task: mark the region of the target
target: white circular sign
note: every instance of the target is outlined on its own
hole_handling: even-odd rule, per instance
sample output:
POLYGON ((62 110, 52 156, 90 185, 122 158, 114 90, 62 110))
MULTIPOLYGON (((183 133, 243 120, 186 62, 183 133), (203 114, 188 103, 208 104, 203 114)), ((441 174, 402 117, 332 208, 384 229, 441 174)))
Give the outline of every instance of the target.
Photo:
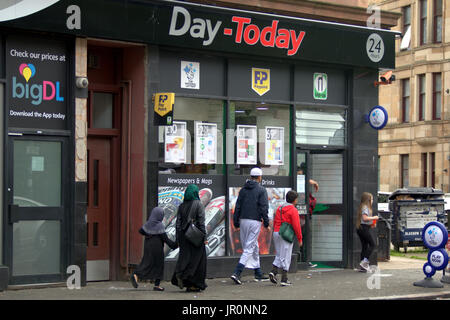
POLYGON ((426 245, 430 248, 438 248, 442 243, 444 239, 444 235, 442 231, 437 225, 431 224, 424 230, 423 237, 426 245))
POLYGON ((385 48, 383 40, 378 34, 374 33, 372 33, 368 38, 366 44, 366 48, 367 54, 370 60, 374 62, 378 62, 381 61, 384 55, 385 48))

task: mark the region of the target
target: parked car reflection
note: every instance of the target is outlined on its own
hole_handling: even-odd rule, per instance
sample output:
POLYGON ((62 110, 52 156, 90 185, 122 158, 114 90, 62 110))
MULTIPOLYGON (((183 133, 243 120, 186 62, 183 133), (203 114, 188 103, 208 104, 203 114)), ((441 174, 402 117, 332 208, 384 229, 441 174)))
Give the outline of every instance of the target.
MULTIPOLYGON (((51 274, 60 273, 60 222, 49 220, 23 220, 13 224, 13 276, 44 274, 51 274)), ((43 203, 24 197, 14 195, 13 200, 14 204, 20 207, 47 207, 43 203)))

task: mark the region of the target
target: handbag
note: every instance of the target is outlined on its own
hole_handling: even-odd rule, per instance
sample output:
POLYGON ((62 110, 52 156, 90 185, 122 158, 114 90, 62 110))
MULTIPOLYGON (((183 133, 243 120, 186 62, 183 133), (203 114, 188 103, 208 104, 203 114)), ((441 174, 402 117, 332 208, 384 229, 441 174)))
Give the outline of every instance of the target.
MULTIPOLYGON (((195 246, 200 247, 204 240, 204 233, 195 225, 194 220, 191 216, 191 215, 193 211, 191 206, 191 210, 189 214, 191 221, 185 232, 185 238, 195 246)), ((195 204, 191 205, 194 206, 194 205, 195 204)))
MULTIPOLYGON (((287 222, 282 222, 282 223, 279 230, 279 235, 286 241, 290 243, 292 243, 294 239, 295 233, 293 228, 292 225, 287 222)), ((282 209, 284 208, 284 204, 280 209, 280 217, 282 220, 282 209)))

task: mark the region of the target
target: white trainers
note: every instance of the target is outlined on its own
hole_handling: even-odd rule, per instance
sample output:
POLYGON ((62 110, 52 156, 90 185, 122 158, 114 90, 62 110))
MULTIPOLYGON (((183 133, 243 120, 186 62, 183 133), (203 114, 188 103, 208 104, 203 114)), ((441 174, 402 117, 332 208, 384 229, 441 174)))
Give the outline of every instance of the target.
POLYGON ((365 270, 367 272, 371 271, 370 270, 369 261, 361 261, 360 264, 361 269, 365 270))

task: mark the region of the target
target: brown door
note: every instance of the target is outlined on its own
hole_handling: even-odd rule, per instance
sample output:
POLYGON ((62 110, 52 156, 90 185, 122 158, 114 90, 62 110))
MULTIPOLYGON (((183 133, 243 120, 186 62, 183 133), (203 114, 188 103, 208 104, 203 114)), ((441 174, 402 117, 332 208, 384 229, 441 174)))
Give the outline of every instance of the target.
POLYGON ((111 140, 107 138, 88 137, 88 195, 87 218, 87 267, 88 271, 87 278, 88 281, 99 280, 109 280, 110 248, 110 230, 111 194, 112 190, 111 185, 111 140))

